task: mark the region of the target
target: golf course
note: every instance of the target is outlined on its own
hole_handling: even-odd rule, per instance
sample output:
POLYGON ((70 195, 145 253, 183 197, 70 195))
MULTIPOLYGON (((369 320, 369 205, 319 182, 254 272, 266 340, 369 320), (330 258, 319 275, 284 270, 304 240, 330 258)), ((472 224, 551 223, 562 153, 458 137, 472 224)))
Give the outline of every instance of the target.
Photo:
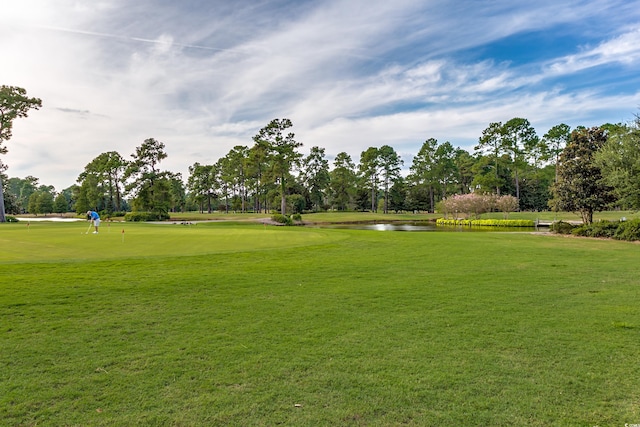
POLYGON ((527 232, 404 232, 276 226, 250 221, 218 221, 182 224, 102 222, 99 234, 87 233, 87 222, 23 222, 0 224, 0 426, 621 426, 640 423, 640 244, 527 232))

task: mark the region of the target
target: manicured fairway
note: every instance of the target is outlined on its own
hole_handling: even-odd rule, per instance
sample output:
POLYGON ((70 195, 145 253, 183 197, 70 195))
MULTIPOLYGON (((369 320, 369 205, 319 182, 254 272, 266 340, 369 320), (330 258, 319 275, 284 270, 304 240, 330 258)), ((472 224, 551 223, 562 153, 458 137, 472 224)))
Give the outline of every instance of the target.
POLYGON ((640 423, 640 244, 515 233, 415 233, 273 227, 219 223, 193 226, 121 224, 97 235, 85 235, 86 224, 18 224, 0 226, 0 422, 8 426, 52 425, 145 425, 322 426, 457 425, 494 426, 531 425, 604 426, 640 423))

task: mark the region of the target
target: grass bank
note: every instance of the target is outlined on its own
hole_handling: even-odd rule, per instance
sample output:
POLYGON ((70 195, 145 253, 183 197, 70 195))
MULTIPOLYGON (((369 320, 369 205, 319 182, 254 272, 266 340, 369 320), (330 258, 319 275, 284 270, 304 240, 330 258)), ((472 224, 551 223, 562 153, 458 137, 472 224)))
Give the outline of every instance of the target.
POLYGON ((6 425, 278 425, 416 425, 621 425, 640 422, 640 334, 638 244, 514 233, 403 233, 229 224, 168 225, 126 224, 123 242, 121 229, 104 230, 98 235, 84 235, 86 224, 31 224, 29 230, 21 223, 0 226, 0 417, 6 425))
MULTIPOLYGON (((381 212, 333 212, 306 213, 302 215, 303 221, 317 223, 351 223, 377 221, 429 221, 444 217, 442 213, 389 213, 385 214, 381 212)), ((234 221, 238 222, 263 220, 271 218, 271 214, 237 213, 226 213, 222 212, 204 213, 191 212, 171 214, 173 221, 201 221, 205 220, 220 221, 234 221)), ((569 212, 517 212, 509 213, 508 219, 538 220, 548 222, 561 220, 566 221, 581 221, 580 215, 569 212)), ((624 211, 606 211, 594 213, 594 220, 604 220, 617 221, 624 217, 628 219, 640 218, 640 212, 624 211)), ((504 214, 499 212, 480 215, 481 219, 504 219, 504 214)))

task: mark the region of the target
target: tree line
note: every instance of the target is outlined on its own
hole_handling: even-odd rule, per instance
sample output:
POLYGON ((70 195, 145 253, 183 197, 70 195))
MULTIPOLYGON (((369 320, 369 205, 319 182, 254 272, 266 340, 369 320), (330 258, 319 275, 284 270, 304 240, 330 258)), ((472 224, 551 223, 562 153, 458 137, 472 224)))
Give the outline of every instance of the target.
POLYGON ((629 124, 607 124, 592 128, 578 127, 574 130, 562 123, 552 127, 540 138, 527 119, 515 117, 505 122, 490 123, 482 132, 472 152, 432 138, 425 140, 403 175, 404 161, 392 146, 369 147, 361 153, 356 163, 347 152, 336 153, 331 165, 323 147, 311 147, 308 155, 303 155, 289 119, 274 119, 254 135, 252 145, 237 145, 213 164, 193 163, 185 181, 179 173, 161 170, 160 164, 167 156, 164 143, 151 138, 145 140, 127 160, 115 151, 102 153, 87 164, 74 185, 57 194, 51 186, 40 185, 35 177, 7 179, 2 170, 7 212, 49 213, 74 210, 79 213, 92 209, 111 214, 132 210, 165 214, 178 211, 270 212, 277 210, 282 214, 334 210, 433 212, 443 208, 442 202, 455 195, 478 194, 515 197, 517 209, 539 211, 551 208, 581 213, 585 222, 591 221, 594 211, 610 208, 640 209, 640 179, 640 118, 629 124))

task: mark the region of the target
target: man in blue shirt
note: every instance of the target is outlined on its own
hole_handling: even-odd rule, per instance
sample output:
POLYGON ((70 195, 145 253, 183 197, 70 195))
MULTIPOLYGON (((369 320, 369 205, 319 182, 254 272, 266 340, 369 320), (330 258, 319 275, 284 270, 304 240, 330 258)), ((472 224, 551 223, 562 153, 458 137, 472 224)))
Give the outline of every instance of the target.
POLYGON ((100 217, 98 213, 90 210, 91 211, 87 211, 88 219, 92 221, 95 228, 95 230, 92 234, 98 234, 98 229, 100 222, 100 217))

